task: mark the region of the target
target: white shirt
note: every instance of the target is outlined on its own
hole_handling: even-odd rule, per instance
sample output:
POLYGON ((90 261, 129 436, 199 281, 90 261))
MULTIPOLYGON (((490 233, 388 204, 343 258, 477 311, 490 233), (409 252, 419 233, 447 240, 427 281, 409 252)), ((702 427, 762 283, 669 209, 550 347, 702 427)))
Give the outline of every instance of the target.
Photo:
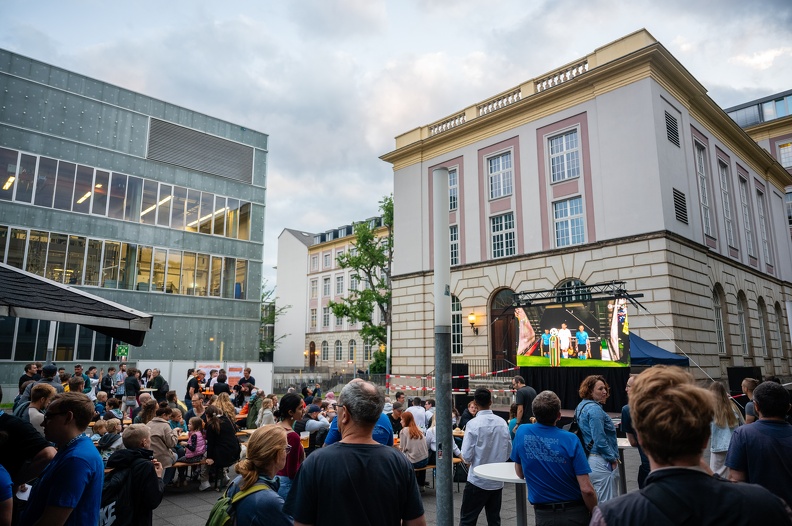
MULTIPOLYGON (((436 427, 431 427, 426 431, 425 438, 427 443, 427 447, 432 451, 436 452, 437 446, 436 427)), ((461 452, 452 437, 452 449, 454 456, 461 457, 461 452)))
POLYGON ((424 408, 420 406, 411 406, 405 411, 407 411, 413 414, 416 425, 423 431, 425 432, 426 428, 426 418, 425 414, 426 412, 424 408))
POLYGON ((435 412, 435 408, 433 407, 428 410, 425 410, 425 425, 427 429, 428 429, 431 424, 431 421, 433 417, 435 412))
POLYGON ((571 333, 569 329, 563 329, 563 328, 558 331, 559 344, 562 349, 565 349, 569 348, 570 344, 571 337, 571 333))
POLYGON ((467 423, 461 451, 462 457, 469 463, 471 468, 468 474, 468 482, 483 490, 495 490, 503 488, 503 482, 486 479, 477 476, 472 469, 479 465, 508 461, 511 451, 511 442, 507 422, 502 418, 496 415, 490 410, 479 410, 476 416, 467 423))

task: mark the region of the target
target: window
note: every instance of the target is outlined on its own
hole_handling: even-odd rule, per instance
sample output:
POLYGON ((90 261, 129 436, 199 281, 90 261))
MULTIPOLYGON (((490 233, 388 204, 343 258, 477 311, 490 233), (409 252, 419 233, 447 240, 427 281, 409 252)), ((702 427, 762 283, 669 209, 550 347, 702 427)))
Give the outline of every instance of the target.
POLYGON ((343 346, 341 341, 336 339, 335 344, 335 360, 338 361, 342 361, 343 359, 343 346))
POLYGON ((458 225, 452 225, 449 227, 450 237, 450 265, 454 266, 459 264, 459 248, 458 229, 458 225))
POLYGON ((311 259, 311 270, 314 271, 318 270, 318 256, 314 255, 311 259))
POLYGON ((746 316, 746 312, 747 310, 745 298, 742 292, 738 294, 737 303, 737 308, 740 344, 741 349, 744 356, 749 356, 749 338, 748 327, 749 327, 746 316))
POLYGON ((716 288, 713 292, 713 303, 716 338, 718 349, 718 355, 727 355, 726 347, 725 336, 723 322, 723 310, 719 293, 716 288))
POLYGON ((572 278, 574 279, 567 279, 556 285, 555 289, 555 299, 557 303, 565 303, 591 301, 592 298, 587 287, 583 281, 572 278))
POLYGON ((788 225, 792 228, 792 192, 790 192, 785 194, 785 204, 786 212, 788 220, 788 225))
POLYGON ((337 275, 336 278, 336 286, 335 291, 336 295, 342 295, 344 292, 344 276, 342 275, 337 275))
POLYGON ((708 183, 706 169, 706 149, 696 142, 695 148, 696 173, 697 173, 700 197, 702 220, 705 235, 712 237, 712 230, 710 212, 710 208, 708 196, 708 183))
POLYGON ((335 326, 338 327, 342 327, 343 323, 343 318, 341 317, 335 317, 335 326))
POLYGON ((323 255, 323 261, 324 268, 329 268, 331 265, 331 254, 329 253, 323 255))
POLYGON ((318 280, 314 279, 315 280, 311 280, 310 293, 310 298, 315 300, 318 296, 318 280))
POLYGON ((330 308, 328 307, 323 307, 322 310, 322 315, 323 317, 322 322, 322 326, 326 328, 327 327, 329 327, 330 323, 330 308))
POLYGON ((792 168, 792 142, 788 142, 786 143, 778 145, 778 159, 781 165, 786 168, 792 168))
POLYGON ((776 324, 775 323, 776 333, 776 343, 775 341, 776 349, 776 355, 780 357, 784 357, 784 347, 782 327, 782 313, 780 303, 776 303, 774 308, 776 324))
POLYGON ((348 360, 353 361, 353 363, 356 359, 355 357, 356 349, 356 341, 354 340, 350 340, 348 344, 348 360))
POLYGON ((449 172, 449 210, 452 211, 456 210, 458 206, 458 174, 457 169, 450 169, 449 172))
POLYGON ((762 354, 764 357, 768 357, 768 349, 770 340, 768 332, 767 332, 769 325, 767 317, 767 309, 764 300, 760 297, 758 301, 758 319, 762 354))
POLYGON ((748 184, 746 179, 740 178, 739 181, 739 188, 741 204, 741 207, 748 251, 749 256, 756 257, 754 246, 753 235, 753 225, 749 200, 748 184))
POLYGON ((724 163, 719 161, 718 164, 720 179, 721 194, 723 211, 723 216, 726 232, 726 236, 728 245, 734 247, 736 246, 734 238, 732 219, 730 195, 730 178, 728 166, 724 163))
POLYGON ((310 308, 310 326, 312 329, 316 328, 317 320, 317 310, 316 308, 312 308, 311 310, 310 308))
POLYGON ((335 259, 338 264, 338 262, 340 257, 344 255, 345 251, 342 249, 337 251, 336 252, 335 259))
POLYGON ((357 290, 359 286, 359 281, 358 276, 354 274, 350 276, 350 283, 349 290, 352 291, 357 291, 357 290))
POLYGON ((461 302, 456 296, 452 295, 451 300, 452 329, 451 336, 451 351, 452 355, 463 355, 462 338, 462 313, 461 302))
POLYGON ((578 130, 573 130, 549 139, 551 182, 553 183, 573 178, 580 177, 580 164, 579 157, 580 153, 578 137, 578 130))
POLYGON ((513 214, 512 212, 490 218, 491 223, 492 253, 492 258, 500 258, 514 255, 516 253, 515 246, 515 239, 513 214))
POLYGON ((759 221, 759 228, 760 236, 765 263, 772 265, 772 250, 769 241, 769 226, 766 219, 765 206, 765 198, 764 193, 757 189, 756 193, 757 199, 757 209, 759 221))
POLYGON ((512 167, 511 152, 507 152, 502 154, 491 157, 487 160, 489 177, 490 199, 495 199, 510 195, 512 194, 512 167))
POLYGON ((582 196, 569 199, 553 203, 556 247, 562 247, 571 245, 582 244, 585 240, 583 217, 582 196))
POLYGON ((321 357, 323 361, 325 361, 329 360, 329 345, 327 341, 323 341, 321 345, 321 357))
POLYGON ((330 277, 326 277, 324 278, 323 279, 323 296, 325 297, 329 297, 330 295, 330 277))
POLYGON ((372 347, 370 343, 366 342, 364 342, 364 361, 370 361, 372 358, 372 347))

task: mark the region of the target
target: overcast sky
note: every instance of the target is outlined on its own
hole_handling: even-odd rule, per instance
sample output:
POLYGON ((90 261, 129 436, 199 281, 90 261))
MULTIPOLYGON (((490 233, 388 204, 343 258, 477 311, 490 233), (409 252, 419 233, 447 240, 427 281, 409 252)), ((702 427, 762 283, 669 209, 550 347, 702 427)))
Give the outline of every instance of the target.
POLYGON ((583 56, 605 44, 645 26, 709 91, 710 96, 724 108, 792 88, 792 5, 791 1, 683 0, 650 1, 492 0, 481 2, 462 0, 358 0, 258 1, 140 0, 133 2, 0 0, 0 47, 269 134, 269 166, 263 275, 274 285, 278 235, 285 227, 318 232, 376 215, 379 199, 392 191, 392 167, 377 158, 394 148, 394 136, 431 122, 583 56))

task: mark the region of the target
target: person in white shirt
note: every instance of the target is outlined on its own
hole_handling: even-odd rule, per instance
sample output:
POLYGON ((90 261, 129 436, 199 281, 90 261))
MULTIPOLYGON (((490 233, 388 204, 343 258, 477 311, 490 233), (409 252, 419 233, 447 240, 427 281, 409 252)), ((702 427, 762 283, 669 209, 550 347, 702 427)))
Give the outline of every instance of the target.
POLYGON ((31 425, 44 437, 44 431, 43 425, 44 419, 44 412, 50 401, 56 393, 55 388, 47 383, 42 383, 34 386, 31 392, 31 400, 28 409, 29 420, 31 425))
POLYGON ((507 421, 491 412, 492 395, 486 388, 478 387, 474 395, 474 401, 478 409, 476 417, 467 424, 461 450, 462 457, 470 466, 467 483, 463 495, 459 526, 475 526, 480 512, 485 509, 488 526, 499 526, 502 497, 503 482, 481 478, 475 474, 474 469, 477 465, 508 461, 511 451, 511 442, 507 421))
POLYGON ((561 353, 562 358, 569 358, 569 353, 571 344, 571 340, 572 336, 570 331, 565 323, 562 323, 561 328, 558 332, 559 346, 561 353))
POLYGON ((420 397, 414 397, 412 400, 412 406, 407 409, 407 413, 408 412, 412 413, 416 424, 421 430, 424 434, 426 430, 426 410, 424 409, 422 401, 420 397))
POLYGON ((425 426, 427 429, 431 426, 435 412, 435 408, 436 402, 434 399, 427 399, 425 402, 425 426))

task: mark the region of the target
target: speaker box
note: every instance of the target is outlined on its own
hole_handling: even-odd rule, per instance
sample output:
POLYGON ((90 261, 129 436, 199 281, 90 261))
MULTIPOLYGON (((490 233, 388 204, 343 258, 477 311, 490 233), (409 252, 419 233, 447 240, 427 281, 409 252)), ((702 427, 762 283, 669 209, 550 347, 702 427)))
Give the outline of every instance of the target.
POLYGON ((732 367, 727 367, 727 371, 730 394, 735 395, 742 393, 741 383, 746 378, 753 378, 757 380, 761 383, 762 379, 761 367, 757 366, 743 367, 734 366, 732 367))
POLYGON ((461 378, 453 378, 457 376, 467 376, 469 373, 469 365, 466 363, 451 363, 452 385, 452 391, 461 390, 467 390, 469 387, 469 377, 461 378))

